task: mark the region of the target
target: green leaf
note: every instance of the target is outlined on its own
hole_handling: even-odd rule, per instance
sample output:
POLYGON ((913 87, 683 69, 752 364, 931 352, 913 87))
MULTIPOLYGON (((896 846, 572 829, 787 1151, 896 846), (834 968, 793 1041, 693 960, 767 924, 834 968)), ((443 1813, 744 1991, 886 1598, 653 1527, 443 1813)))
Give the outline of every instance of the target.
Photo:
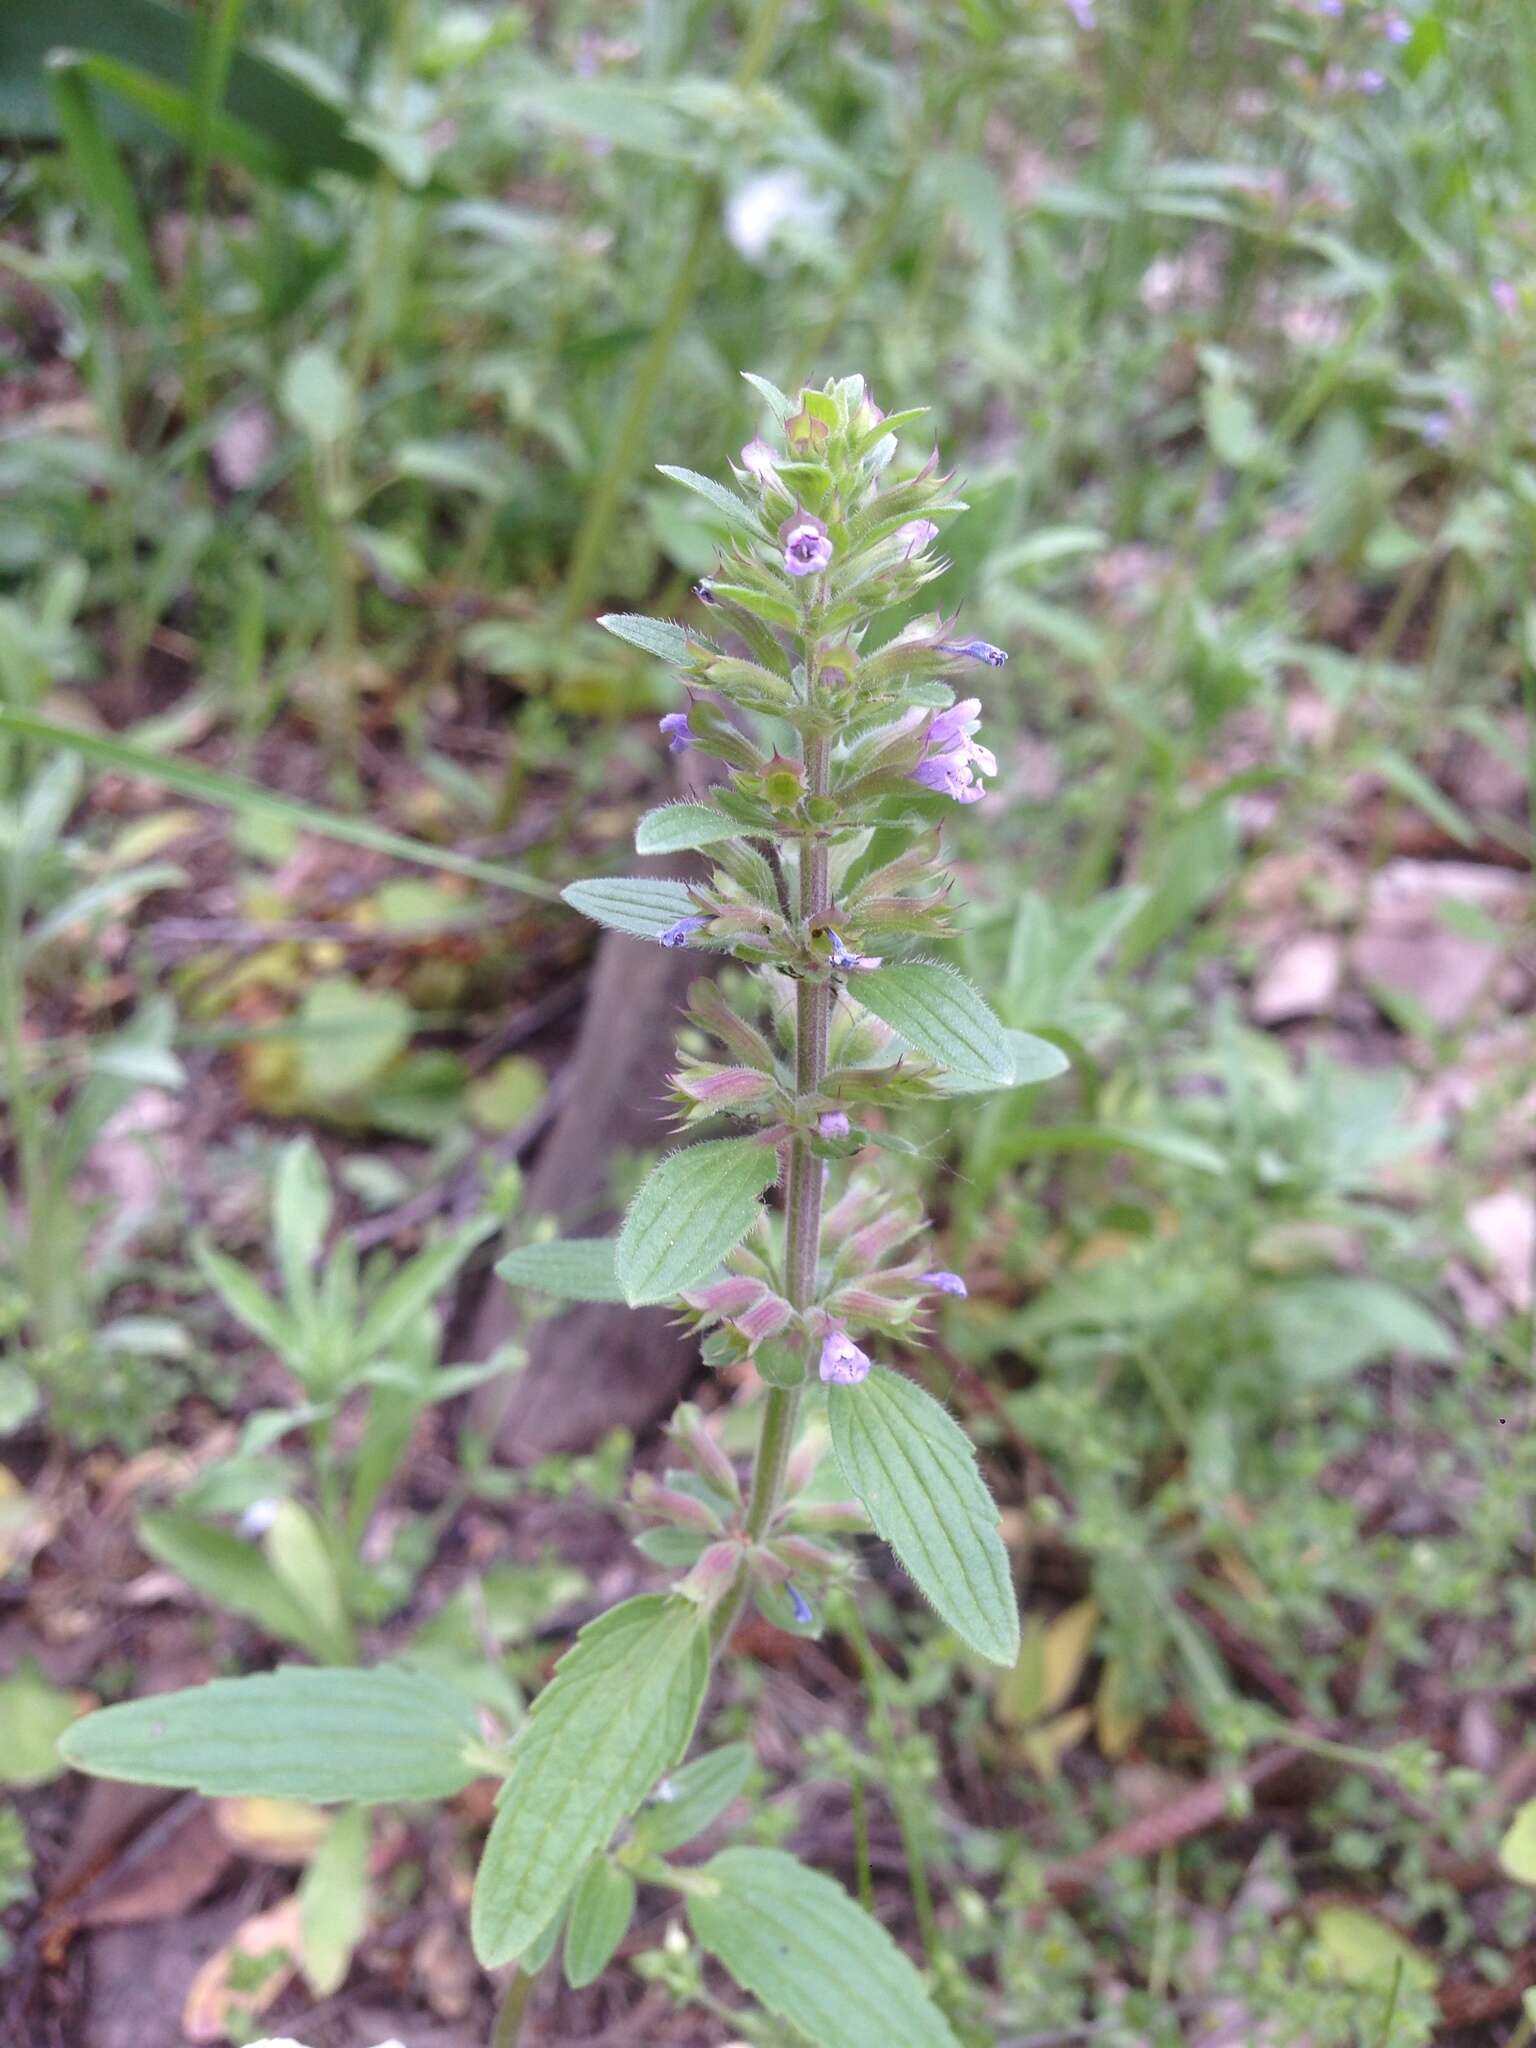
POLYGON ((773 1148, 751 1139, 727 1139, 692 1145, 663 1159, 638 1191, 624 1219, 615 1254, 615 1272, 631 1306, 663 1302, 708 1276, 753 1224, 759 1212, 759 1196, 777 1177, 778 1159, 773 1148))
POLYGON ((604 614, 596 622, 614 636, 670 664, 685 666, 691 662, 690 635, 676 623, 633 614, 604 614))
POLYGON ((1516 1882, 1528 1886, 1536 1886, 1536 1799, 1525 1801, 1518 1809, 1498 1848, 1498 1860, 1506 1875, 1516 1882))
POLYGON ((566 1300, 594 1302, 620 1302, 625 1299, 614 1271, 615 1238, 580 1240, 557 1240, 526 1245, 510 1252, 498 1262, 494 1271, 508 1285, 527 1288, 566 1300))
POLYGON ((137 319, 155 333, 163 333, 168 320, 156 268, 132 185, 119 153, 102 119, 98 100, 72 53, 49 60, 49 83, 57 126, 88 214, 93 216, 98 234, 121 264, 126 297, 137 319))
POLYGON ((634 1840, 650 1854, 666 1854, 702 1833, 744 1790, 755 1760, 749 1744, 737 1742, 709 1751, 668 1776, 655 1789, 651 1801, 634 1822, 634 1840))
POLYGON ((768 380, 753 372, 741 371, 741 375, 762 397, 781 423, 788 419, 795 410, 795 403, 768 380))
MULTIPOLYGON (((55 131, 45 83, 45 59, 58 44, 115 57, 185 91, 193 86, 201 26, 195 13, 159 0, 54 0, 9 0, 0 10, 0 128, 10 135, 47 135, 55 131)), ((349 132, 345 114, 298 79, 245 47, 236 47, 221 102, 227 112, 263 136, 280 151, 285 175, 298 180, 326 168, 370 178, 377 166, 376 155, 349 132)), ((136 139, 146 132, 139 122, 132 127, 136 139)))
POLYGON ((733 491, 710 478, 689 469, 666 464, 657 464, 659 473, 681 484, 703 498, 733 526, 744 529, 755 536, 763 533, 762 522, 756 510, 733 491))
POLYGON ((1333 1381, 1388 1353, 1399 1352, 1435 1362, 1451 1362, 1457 1355, 1456 1343, 1444 1323, 1411 1296, 1387 1283, 1354 1275, 1319 1275, 1274 1283, 1262 1291, 1258 1304, 1269 1325, 1272 1341, 1281 1364, 1297 1382, 1310 1385, 1333 1381))
POLYGON ((465 1225, 442 1240, 425 1248, 394 1272, 368 1306, 358 1336, 358 1349, 365 1358, 374 1359, 396 1343, 449 1283, 475 1248, 498 1228, 498 1218, 485 1215, 465 1225))
POLYGON ((1316 1917, 1317 1942, 1331 1967, 1330 1974, 1348 1984, 1363 1989, 1388 1991, 1396 1980, 1421 1992, 1433 1992, 1440 1974, 1436 1965, 1386 1921, 1362 1908, 1345 1903, 1323 1905, 1316 1917))
POLYGON ((410 1041, 416 1016, 406 999, 392 991, 372 988, 348 976, 337 975, 314 983, 305 993, 294 1027, 298 1042, 298 1080, 307 1101, 331 1104, 369 1088, 410 1041))
POLYGON ((935 962, 914 962, 859 974, 849 986, 855 1000, 889 1025, 906 1043, 955 1074, 1001 1089, 1014 1085, 1014 1056, 1002 1025, 973 985, 954 970, 935 962))
POLYGON ((348 1664, 356 1660, 357 1648, 334 1558, 314 1514, 295 1500, 280 1501, 273 1522, 263 1538, 263 1552, 276 1579, 309 1618, 322 1662, 348 1664))
POLYGON ((1071 1063, 1066 1053, 1052 1041, 1021 1030, 1007 1029, 1004 1034, 1013 1065, 1013 1087, 1034 1085, 1056 1077, 1069 1070, 1071 1063))
POLYGON ((676 802, 664 805, 645 814, 638 822, 635 835, 636 852, 643 855, 661 854, 706 847, 734 837, 744 836, 743 827, 710 805, 691 802, 676 802))
POLYGON ((304 1980, 317 1998, 328 1998, 338 1991, 346 1978, 354 1951, 368 1924, 367 1863, 371 1833, 367 1809, 355 1805, 339 1814, 313 1854, 298 1888, 304 1980))
POLYGON ((0 1680, 0 1784, 17 1787, 34 1787, 48 1783, 62 1772, 57 1749, 60 1736, 79 1718, 82 1697, 52 1684, 35 1664, 27 1661, 12 1675, 0 1680))
POLYGON ((322 1804, 373 1804, 450 1799, 478 1774, 465 1751, 479 1740, 475 1708, 458 1690, 423 1672, 387 1665, 369 1669, 311 1669, 295 1667, 144 1698, 90 1715, 70 1728, 59 1745, 66 1762, 83 1772, 132 1782, 194 1789, 209 1797, 265 1796, 322 1804))
POLYGON ((560 892, 549 882, 515 869, 426 845, 361 817, 344 816, 241 780, 122 740, 79 730, 0 704, 0 732, 65 750, 91 762, 232 811, 242 819, 279 824, 543 900, 554 900, 560 892))
POLYGON ((279 391, 281 407, 287 419, 318 447, 327 448, 344 438, 352 426, 356 409, 354 389, 338 358, 328 348, 317 344, 301 348, 285 365, 279 391))
POLYGON ((845 1477, 885 1539, 942 1618, 980 1655, 1009 1668, 1017 1658, 1020 1642, 1017 1604, 1008 1557, 999 1535, 997 1510, 978 1472, 973 1445, 943 1407, 913 1381, 877 1365, 861 1385, 829 1388, 828 1411, 834 1448, 845 1477))
POLYGON ((681 919, 697 913, 698 908, 686 883, 643 877, 618 877, 570 883, 561 893, 564 901, 583 915, 606 927, 638 938, 654 940, 681 919))
POLYGON ((605 1846, 618 1823, 633 1812, 656 1779, 678 1761, 692 1735, 708 1678, 707 1634, 699 1608, 681 1600, 646 1594, 617 1606, 583 1629, 534 1705, 513 1746, 508 1776, 475 1882, 470 1925, 475 1954, 487 1969, 521 1956, 558 1911, 587 1860, 605 1846))
POLYGON ((258 1622, 266 1632, 307 1651, 320 1662, 328 1661, 332 1645, 326 1629, 275 1573, 265 1556, 248 1542, 178 1509, 144 1513, 137 1525, 140 1543, 157 1561, 178 1574, 217 1605, 258 1622))
POLYGON ((282 1151, 274 1179, 272 1206, 272 1240, 289 1302, 306 1304, 313 1299, 313 1267, 320 1254, 331 1219, 333 1202, 329 1178, 317 1147, 308 1136, 292 1140, 282 1151))
POLYGON ((634 1878, 602 1854, 590 1862, 572 1900, 565 1938, 564 1969, 566 1980, 572 1989, 580 1989, 594 1982, 608 1965, 628 1929, 633 1914, 637 1890, 634 1878))
POLYGON ((957 2048, 955 2036, 928 1993, 917 1970, 881 1926, 834 1881, 779 1850, 743 1846, 726 1850, 699 1868, 687 1897, 688 1918, 698 1942, 719 1958, 741 1987, 819 2048, 957 2048))
POLYGON ((287 1359, 298 1343, 297 1332, 289 1316, 242 1264, 202 1240, 194 1237, 191 1247, 194 1260, 204 1279, 216 1291, 231 1314, 281 1358, 287 1359))

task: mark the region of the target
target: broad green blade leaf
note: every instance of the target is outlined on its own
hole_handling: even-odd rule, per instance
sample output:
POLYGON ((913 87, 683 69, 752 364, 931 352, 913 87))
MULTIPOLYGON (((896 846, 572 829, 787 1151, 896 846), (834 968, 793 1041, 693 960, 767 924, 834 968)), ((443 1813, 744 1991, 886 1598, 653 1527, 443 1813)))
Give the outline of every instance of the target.
POLYGON ((217 1292, 232 1315, 280 1357, 285 1358, 297 1347, 298 1333, 289 1313, 267 1293, 248 1268, 211 1245, 195 1237, 190 1248, 203 1279, 217 1292))
POLYGON ((266 1796, 322 1804, 372 1804, 452 1798, 478 1774, 464 1752, 479 1739, 475 1709, 461 1693, 426 1673, 386 1665, 370 1669, 284 1669, 145 1698, 90 1715, 69 1730, 59 1745, 66 1762, 82 1771, 132 1782, 194 1789, 210 1797, 266 1796))
POLYGON ((569 1986, 576 1990, 594 1982, 607 1966, 629 1926, 635 1905, 636 1887, 634 1877, 601 1854, 590 1863, 573 1897, 565 1938, 564 1973, 569 1986))
POLYGON ((690 1740, 708 1678, 707 1630, 698 1607, 680 1599, 647 1594, 623 1603, 584 1628, 532 1708, 513 1746, 507 1779, 475 1882, 470 1923, 475 1954, 487 1969, 520 1957, 557 1913, 588 1859, 605 1847, 616 1825, 634 1811, 657 1778, 676 1763, 690 1740))
POLYGON ((299 1885, 303 1969, 306 1982, 317 1997, 328 1998, 339 1990, 347 1975, 356 1946, 368 1928, 367 1863, 371 1833, 366 1809, 354 1806, 338 1815, 312 1856, 299 1885))
POLYGON ((611 634, 653 656, 674 665, 687 666, 691 659, 689 635, 676 623, 633 614, 608 614, 599 616, 597 623, 611 634))
POLYGON ((94 216, 97 229, 122 263, 126 293, 136 317, 156 333, 164 333, 167 317, 157 272, 133 188, 116 147, 102 119, 98 99, 77 61, 50 60, 48 79, 56 121, 88 214, 94 216))
POLYGON ((637 1193, 625 1217, 615 1252, 615 1270, 626 1300, 633 1306, 665 1301, 707 1277, 750 1228, 758 1213, 760 1195, 777 1177, 778 1161, 774 1149, 751 1139, 728 1139, 692 1145, 663 1159, 637 1193))
POLYGON ((95 84, 116 95, 183 146, 191 148, 201 119, 206 122, 210 155, 235 162, 256 177, 281 182, 289 178, 291 165, 283 150, 254 127, 219 110, 200 109, 190 93, 172 87, 137 65, 102 55, 70 55, 71 66, 95 84))
POLYGON ((330 1660, 333 1646, 325 1629, 279 1577, 260 1550, 230 1532, 202 1522, 184 1511, 168 1510, 143 1514, 138 1525, 139 1542, 157 1561, 177 1573, 217 1605, 257 1621, 267 1633, 303 1649, 322 1663, 330 1660))
POLYGON ((942 1618, 980 1655, 1009 1668, 1017 1658, 1020 1640, 1016 1598, 1007 1554, 999 1535, 997 1510, 980 1476, 971 1442, 943 1407, 913 1381, 877 1365, 861 1385, 829 1388, 828 1411, 834 1448, 843 1472, 872 1521, 942 1618))
POLYGON ((705 1753, 678 1771, 673 1772, 656 1787, 651 1801, 634 1823, 634 1837, 649 1853, 666 1854, 694 1838, 712 1823, 744 1789, 754 1763, 751 1746, 739 1741, 705 1753))
POLYGON ((677 802, 662 806, 647 813, 639 820, 635 835, 635 850, 642 855, 661 854, 706 847, 734 837, 744 836, 743 827, 709 805, 690 802, 677 802))
MULTIPOLYGON (((48 52, 59 45, 119 58, 180 89, 193 85, 200 29, 195 12, 157 0, 8 0, 0 9, 0 129, 9 135, 45 135, 55 132, 44 74, 48 52)), ((298 79, 246 48, 236 47, 222 98, 227 112, 260 133, 283 154, 285 175, 299 179, 325 168, 369 178, 379 165, 375 153, 349 131, 345 114, 298 79)), ((142 122, 133 122, 135 140, 146 133, 142 122)))
POLYGON ((688 1919, 700 1944, 716 1956, 744 1990, 820 2048, 958 2048, 952 2029, 930 1998, 918 1971, 887 1934, 835 1881, 779 1850, 744 1846, 728 1849, 702 1866, 687 1896, 688 1919))
POLYGON ((932 961, 895 965, 855 976, 848 985, 852 998, 886 1022, 906 1043, 953 1073, 1002 1089, 1014 1085, 1014 1058, 1003 1027, 973 985, 954 970, 932 961))
POLYGON ((683 485, 703 498, 733 526, 759 536, 763 531, 761 519, 752 506, 734 492, 710 478, 689 469, 666 464, 657 464, 659 473, 683 485))
POLYGON ((314 1515, 297 1501, 289 1499, 279 1503, 276 1515, 262 1542, 263 1553, 276 1579, 311 1620, 315 1641, 322 1649, 322 1661, 329 1664, 349 1664, 356 1661, 357 1645, 332 1551, 314 1515))
POLYGON ((497 1262, 495 1273, 509 1285, 524 1287, 563 1299, 592 1302, 621 1302, 625 1299, 614 1271, 615 1238, 582 1240, 558 1240, 521 1246, 497 1262))
POLYGON ((544 900, 555 900, 561 892, 540 878, 497 863, 484 862, 411 839, 363 818, 342 816, 241 780, 117 739, 82 731, 0 705, 0 731, 76 753, 87 761, 129 774, 244 816, 271 820, 396 858, 544 900))
POLYGON ((654 940, 684 917, 697 914, 698 908, 686 883, 643 877, 619 877, 570 883, 561 893, 564 901, 585 916, 606 927, 635 937, 654 940))

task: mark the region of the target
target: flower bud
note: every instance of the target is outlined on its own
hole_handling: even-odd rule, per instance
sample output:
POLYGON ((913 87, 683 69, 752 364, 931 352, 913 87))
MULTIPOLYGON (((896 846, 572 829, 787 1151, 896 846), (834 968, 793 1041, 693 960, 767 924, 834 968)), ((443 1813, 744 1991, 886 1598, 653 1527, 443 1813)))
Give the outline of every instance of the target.
POLYGON ((674 1590, 711 1613, 731 1591, 740 1575, 744 1557, 743 1547, 737 1542, 723 1541, 711 1545, 674 1590))
POLYGON ((631 1501, 636 1508, 674 1524, 716 1534, 723 1532, 723 1522, 705 1503, 690 1495, 677 1492, 660 1484, 651 1474, 642 1472, 635 1476, 630 1487, 631 1501))
POLYGON ((740 1482, 734 1465, 714 1436, 700 1410, 693 1403, 684 1403, 675 1412, 668 1426, 668 1434, 680 1453, 685 1456, 704 1479, 732 1500, 741 1501, 740 1482))

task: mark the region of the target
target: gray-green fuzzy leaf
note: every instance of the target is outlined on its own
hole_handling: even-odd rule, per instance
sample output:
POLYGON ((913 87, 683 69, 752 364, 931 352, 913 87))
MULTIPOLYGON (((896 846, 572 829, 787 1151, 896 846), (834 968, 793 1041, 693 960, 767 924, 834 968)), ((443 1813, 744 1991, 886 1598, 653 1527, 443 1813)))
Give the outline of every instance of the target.
POLYGON ((999 1535, 997 1510, 978 1472, 973 1445, 944 1408, 913 1381, 877 1365, 861 1385, 829 1388, 828 1412, 834 1448, 842 1471, 879 1531, 940 1615, 978 1653, 999 1665, 1012 1666, 1020 1649, 1017 1604, 1008 1557, 999 1535))
MULTIPOLYGON (((1070 1069, 1070 1059, 1054 1042, 1017 1029, 1005 1029, 1004 1037, 1013 1066, 1012 1087, 1036 1085, 1059 1076, 1070 1069)), ((941 1084, 942 1092, 948 1095, 990 1092, 995 1083, 956 1073, 948 1071, 941 1084)))
POLYGON ((779 1850, 743 1846, 725 1850, 698 1870, 699 1889, 689 1891, 687 1909, 694 1935, 759 2002, 821 2048, 958 2048, 952 2029, 931 1999, 917 1970, 881 1926, 834 1881, 779 1850))
POLYGON ((644 856, 706 847, 743 834, 743 827, 712 806, 694 802, 675 802, 654 809, 642 816, 636 827, 635 840, 636 851, 644 856))
POLYGON ((582 881, 571 884, 561 891, 564 902, 599 924, 631 936, 654 940, 682 918, 698 913, 686 883, 645 877, 621 877, 582 881))
POLYGON ((562 1299, 589 1302, 621 1302, 625 1299, 614 1270, 615 1238, 598 1238, 582 1240, 556 1240, 522 1246, 505 1255, 496 1265, 497 1275, 509 1285, 527 1288, 562 1299))
POLYGON ((535 1702, 511 1752, 510 1769, 475 1882, 470 1923, 474 1949, 483 1966, 494 1968, 523 1954, 559 1910, 587 1860, 605 1847, 616 1825, 636 1809, 657 1778, 678 1762, 691 1737, 708 1677, 707 1632, 699 1609, 686 1601, 648 1594, 625 1602, 585 1627, 535 1702))
POLYGON ((654 619, 643 615, 607 614, 599 617, 597 623, 614 636, 668 663, 685 666, 691 662, 689 636, 682 627, 673 622, 654 619))
POLYGON ((464 1753, 479 1737, 474 1708, 462 1694, 428 1674, 390 1665, 368 1669, 284 1669, 141 1699, 87 1716, 73 1725, 59 1743, 62 1756, 76 1769, 125 1781, 192 1789, 211 1797, 265 1796, 313 1803, 367 1804, 451 1798, 479 1773, 464 1753))
POLYGON ((762 534, 762 522, 754 509, 734 492, 710 478, 686 468, 659 463, 659 473, 683 485, 703 498, 732 525, 755 535, 762 534))
POLYGON ((665 1301, 707 1277, 742 1238, 757 1217, 760 1195, 775 1180, 779 1164, 772 1148, 751 1139, 729 1139, 696 1144, 663 1159, 637 1193, 624 1220, 615 1255, 615 1269, 626 1300, 634 1306, 665 1301))
POLYGON ((634 1837, 649 1853, 666 1854, 692 1839, 711 1824, 744 1789, 754 1762, 751 1746, 740 1741, 704 1753, 657 1785, 652 1802, 635 1822, 634 1837))
POLYGON ((973 985, 954 970, 935 962, 910 962, 856 975, 849 992, 861 1004, 889 1025, 907 1044, 955 1074, 1001 1089, 1014 1085, 1014 1058, 1002 1025, 973 985))

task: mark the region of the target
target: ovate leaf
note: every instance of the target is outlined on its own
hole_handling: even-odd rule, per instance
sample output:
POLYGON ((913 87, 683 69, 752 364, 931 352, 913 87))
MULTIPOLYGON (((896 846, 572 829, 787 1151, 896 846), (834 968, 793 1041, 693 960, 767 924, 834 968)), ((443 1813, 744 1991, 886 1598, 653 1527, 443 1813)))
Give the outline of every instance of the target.
POLYGON ((1066 1053, 1052 1041, 1021 1030, 1007 1029, 1004 1034, 1013 1064, 1012 1086, 1019 1087, 1033 1085, 1058 1076, 1069 1069, 1070 1061, 1066 1053))
POLYGON ((137 1529, 144 1549, 160 1563, 179 1574, 214 1603, 258 1622, 267 1633, 302 1648, 321 1662, 329 1661, 335 1650, 325 1626, 280 1578, 265 1556, 251 1544, 223 1529, 214 1527, 181 1510, 165 1510, 142 1515, 137 1529))
POLYGON ((601 1854, 588 1865, 572 1901, 565 1939, 564 1970, 567 1982, 574 1990, 593 1983, 607 1966, 629 1926, 637 1896, 634 1877, 601 1854))
POLYGON ((645 814, 636 827, 635 850, 642 855, 662 854, 708 846, 743 834, 743 827, 709 805, 689 802, 677 802, 662 806, 645 814))
POLYGON ((601 925, 635 937, 654 940, 681 919, 698 912, 688 886, 681 882, 643 877, 622 877, 570 883, 561 893, 565 903, 601 925))
POLYGON ((740 1741, 706 1752, 658 1784, 646 1809, 635 1821, 634 1838, 651 1854, 666 1854, 702 1833, 742 1792, 752 1771, 754 1756, 749 1745, 740 1741))
POLYGON ((305 1870, 299 1889, 304 1976, 310 1988, 320 1999, 332 1996, 345 1981, 356 1945, 367 1929, 368 1909, 367 1861, 370 1842, 370 1825, 365 1808, 353 1806, 340 1814, 324 1836, 305 1870))
POLYGON ((691 659, 689 635, 677 623, 631 614, 607 614, 599 617, 597 623, 614 636, 664 661, 677 665, 687 665, 691 659))
POLYGON ((778 1850, 743 1846, 725 1850, 698 1870, 698 1890, 689 1889, 687 1911, 694 1934, 748 1993, 820 2048, 957 2048, 954 2033, 930 1998, 919 1973, 877 1921, 864 1912, 835 1881, 778 1850))
POLYGON ((624 1219, 615 1254, 615 1270, 626 1300, 633 1306, 665 1301, 708 1276, 745 1234, 758 1214, 760 1194, 777 1178, 778 1157, 770 1147, 748 1138, 695 1144, 664 1159, 641 1187, 624 1219))
POLYGON ((496 1264, 496 1274, 510 1286, 524 1287, 562 1299, 589 1302, 621 1302, 625 1298, 614 1271, 615 1238, 577 1240, 557 1240, 526 1245, 507 1254, 496 1264))
POLYGON ((857 975, 850 986, 856 1000, 889 1025, 908 1045, 958 1076, 1002 1089, 1014 1085, 1015 1059, 1003 1027, 974 986, 955 971, 934 961, 900 964, 857 975))
POLYGON ((426 1673, 386 1665, 370 1669, 288 1668, 141 1699, 90 1715, 67 1731, 59 1746, 66 1762, 79 1770, 124 1781, 192 1789, 211 1797, 261 1796, 323 1804, 367 1804, 452 1798, 478 1774, 465 1749, 479 1738, 475 1709, 461 1693, 426 1673))
POLYGON ((879 1531, 943 1619, 977 1652, 999 1665, 1013 1666, 1020 1646, 1017 1604, 1008 1558, 999 1533, 997 1510, 979 1474, 971 1442, 942 1406, 912 1381, 877 1365, 861 1385, 831 1387, 827 1410, 839 1465, 879 1531))
POLYGON ((699 1609, 684 1600, 646 1594, 617 1606, 584 1628, 535 1702, 513 1746, 508 1776, 475 1882, 470 1923, 475 1954, 487 1969, 522 1956, 559 1910, 587 1861, 605 1847, 616 1825, 634 1811, 657 1778, 677 1763, 691 1737, 708 1677, 707 1632, 699 1609))
POLYGON ((1518 1809, 1511 1824, 1502 1837, 1498 1850, 1498 1860, 1506 1875, 1521 1885, 1536 1886, 1536 1799, 1525 1801, 1518 1809))

